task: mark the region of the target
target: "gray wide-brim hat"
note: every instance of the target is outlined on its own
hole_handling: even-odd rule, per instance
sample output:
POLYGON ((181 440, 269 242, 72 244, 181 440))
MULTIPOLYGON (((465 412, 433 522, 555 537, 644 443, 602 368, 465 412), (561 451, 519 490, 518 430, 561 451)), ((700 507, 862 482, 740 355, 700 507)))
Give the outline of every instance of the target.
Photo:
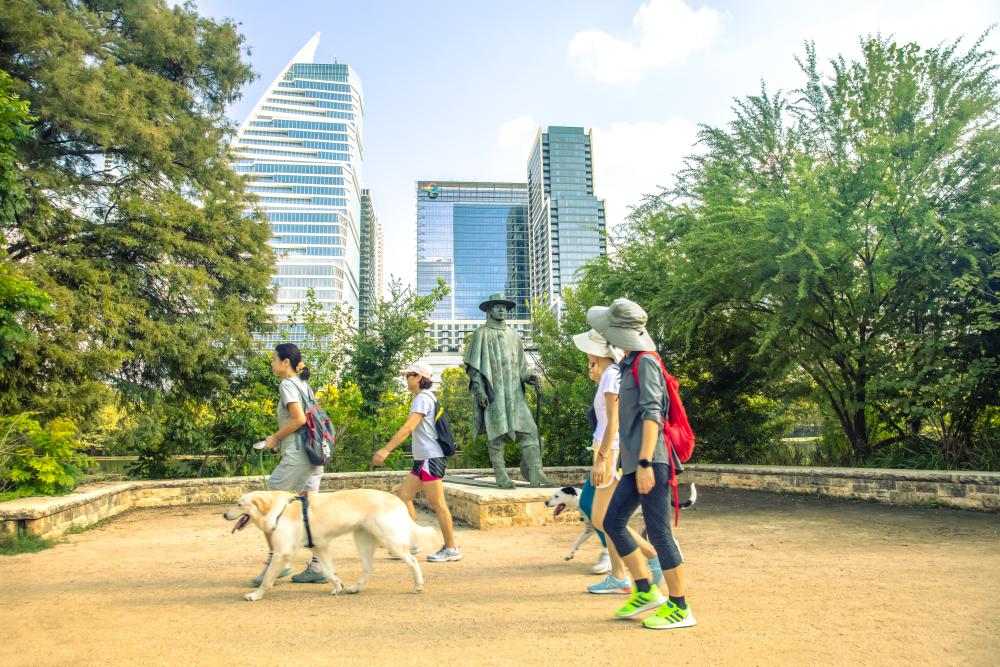
POLYGON ((620 298, 613 301, 610 307, 596 306, 589 309, 587 315, 587 323, 605 338, 609 344, 627 351, 650 352, 656 351, 656 347, 645 328, 647 320, 647 314, 639 305, 625 298, 620 298))
POLYGON ((493 305, 500 304, 504 305, 509 309, 515 308, 516 303, 504 297, 504 295, 500 293, 494 293, 479 305, 479 309, 484 312, 488 312, 493 305))

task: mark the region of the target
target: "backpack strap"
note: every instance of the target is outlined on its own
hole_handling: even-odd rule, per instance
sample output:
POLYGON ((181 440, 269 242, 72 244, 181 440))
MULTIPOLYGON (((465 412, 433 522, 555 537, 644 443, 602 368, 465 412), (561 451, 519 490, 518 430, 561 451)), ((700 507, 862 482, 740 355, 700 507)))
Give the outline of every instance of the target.
MULTIPOLYGON (((667 428, 669 415, 664 415, 661 419, 662 433, 667 450, 670 463, 670 472, 669 483, 672 489, 675 514, 675 528, 679 523, 679 496, 676 475, 675 459, 676 455, 667 428)), ((639 385, 638 364, 643 355, 649 355, 658 361, 665 384, 664 388, 667 392, 667 372, 661 358, 655 352, 643 351, 637 353, 630 368, 631 373, 637 386, 639 385)))
POLYGON ((310 387, 308 396, 299 383, 300 382, 296 382, 297 376, 294 377, 296 379, 288 378, 296 388, 303 400, 303 414, 307 411, 307 407, 313 407, 317 401, 310 387))

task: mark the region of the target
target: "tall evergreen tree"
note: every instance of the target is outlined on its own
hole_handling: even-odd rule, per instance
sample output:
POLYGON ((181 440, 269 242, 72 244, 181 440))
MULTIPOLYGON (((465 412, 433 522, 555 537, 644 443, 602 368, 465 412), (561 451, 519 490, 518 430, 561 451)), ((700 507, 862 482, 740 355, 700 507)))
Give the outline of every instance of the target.
POLYGON ((14 91, 30 104, 34 132, 16 151, 26 205, 1 223, 7 255, 30 280, 52 297, 54 316, 34 325, 38 348, 21 360, 15 372, 0 377, 0 410, 33 404, 44 395, 44 410, 85 415, 111 385, 131 404, 160 402, 166 390, 178 401, 205 396, 226 385, 228 369, 249 341, 249 332, 264 325, 273 258, 267 244, 270 229, 260 216, 243 214, 249 203, 242 181, 229 167, 228 142, 232 129, 223 112, 253 75, 244 58, 243 38, 231 21, 218 22, 199 16, 191 3, 171 7, 162 0, 103 0, 98 2, 23 0, 0 0, 0 68, 12 74, 14 91))

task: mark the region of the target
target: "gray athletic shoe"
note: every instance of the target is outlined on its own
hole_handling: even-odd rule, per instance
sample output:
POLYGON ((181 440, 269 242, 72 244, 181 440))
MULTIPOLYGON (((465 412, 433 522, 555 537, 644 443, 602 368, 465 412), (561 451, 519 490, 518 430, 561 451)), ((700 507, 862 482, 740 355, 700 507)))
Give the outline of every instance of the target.
MULTIPOLYGON (((264 573, 263 571, 262 573, 251 580, 251 586, 255 587, 259 587, 263 581, 264 573)), ((291 567, 286 567, 277 575, 276 580, 282 578, 289 576, 292 572, 291 567)), ((265 572, 267 566, 265 566, 264 570, 265 572)))
POLYGON ((462 554, 457 547, 453 548, 445 546, 433 554, 427 555, 427 562, 442 562, 457 561, 462 558, 462 554))
POLYGON ((311 562, 303 571, 291 577, 291 581, 295 583, 310 583, 323 584, 328 583, 328 578, 311 562))

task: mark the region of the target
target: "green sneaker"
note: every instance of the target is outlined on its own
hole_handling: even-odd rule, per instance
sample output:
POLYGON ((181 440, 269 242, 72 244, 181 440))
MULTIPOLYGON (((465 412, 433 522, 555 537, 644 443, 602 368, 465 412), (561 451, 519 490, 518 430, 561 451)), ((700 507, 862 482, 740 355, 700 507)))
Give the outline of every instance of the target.
POLYGON ((630 599, 619 609, 615 612, 615 616, 619 618, 630 618, 644 612, 658 607, 668 600, 661 594, 656 586, 652 585, 649 591, 644 593, 634 589, 630 599))
MULTIPOLYGON (((285 567, 277 576, 275 581, 282 578, 289 576, 292 572, 291 567, 285 567)), ((264 573, 262 572, 261 574, 251 580, 251 586, 255 587, 259 587, 263 580, 264 573)), ((265 569, 266 572, 266 566, 265 569)))
POLYGON ((291 577, 291 581, 295 583, 309 583, 324 584, 328 583, 328 579, 314 563, 309 563, 303 571, 291 577))
POLYGON ((655 615, 648 617, 643 620, 643 626, 650 629, 665 629, 689 627, 697 624, 689 604, 686 609, 682 609, 670 600, 667 600, 659 609, 655 615))

